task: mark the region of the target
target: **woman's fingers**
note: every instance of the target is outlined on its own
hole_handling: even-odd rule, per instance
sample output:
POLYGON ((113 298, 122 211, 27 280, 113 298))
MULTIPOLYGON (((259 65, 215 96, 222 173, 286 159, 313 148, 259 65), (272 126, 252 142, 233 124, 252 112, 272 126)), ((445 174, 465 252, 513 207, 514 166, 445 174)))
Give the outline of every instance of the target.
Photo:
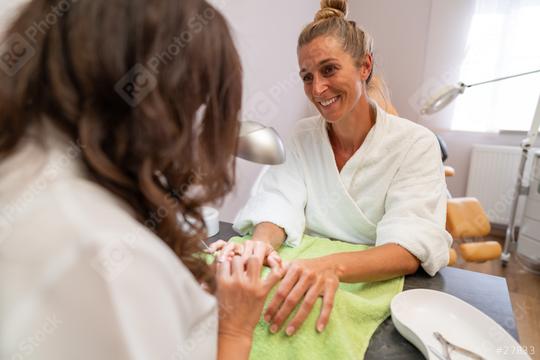
POLYGON ((208 249, 205 249, 205 251, 212 254, 222 249, 227 243, 226 241, 220 239, 208 245, 208 249))
POLYGON ((279 266, 275 266, 271 267, 271 271, 270 272, 266 277, 263 282, 263 286, 265 294, 268 294, 273 287, 282 279, 285 274, 285 269, 278 265, 279 266))
POLYGON ((253 242, 253 255, 260 259, 262 260, 260 261, 264 261, 265 258, 268 251, 267 249, 269 245, 265 243, 260 241, 255 241, 257 242, 253 242))
POLYGON ((326 327, 328 323, 333 306, 336 292, 339 285, 339 281, 327 281, 324 291, 323 295, 323 299, 321 312, 316 327, 318 332, 322 332, 326 327))
POLYGON ((262 257, 254 256, 250 256, 247 261, 247 275, 248 279, 252 282, 257 282, 260 278, 261 268, 262 270, 263 261, 262 257))
POLYGON ((229 266, 229 271, 234 276, 245 275, 248 280, 254 282, 260 280, 260 275, 263 264, 270 266, 272 271, 265 282, 262 286, 266 289, 263 291, 269 291, 274 285, 278 281, 285 275, 285 270, 282 265, 282 260, 276 251, 267 243, 260 241, 254 241, 248 240, 242 244, 232 243, 228 243, 221 240, 213 247, 221 250, 218 256, 218 262, 228 261, 232 263, 229 266), (266 290, 269 285, 270 289, 266 290))
POLYGON ((244 243, 244 247, 243 252, 241 255, 246 264, 246 270, 248 278, 252 281, 255 281, 259 279, 265 254, 265 247, 264 243, 258 242, 254 242, 249 240, 244 243))
POLYGON ((286 330, 286 334, 290 336, 294 334, 300 327, 304 322, 312 310, 315 303, 319 296, 321 292, 318 286, 312 286, 308 291, 305 296, 299 309, 292 320, 288 323, 286 330))
POLYGON ((227 243, 223 248, 217 258, 217 275, 223 279, 231 276, 231 268, 230 257, 232 253, 233 255, 234 249, 235 244, 231 243, 227 243))
POLYGON ((232 277, 236 279, 238 281, 242 280, 244 277, 244 262, 241 256, 233 256, 232 261, 232 277))
POLYGON ((307 276, 302 276, 298 282, 294 286, 287 296, 281 305, 275 316, 273 317, 272 322, 270 329, 271 332, 274 333, 278 331, 297 305, 302 299, 312 285, 312 278, 307 276))
POLYGON ((277 251, 276 251, 272 249, 272 251, 268 253, 267 257, 266 258, 266 264, 271 267, 273 262, 279 264, 279 266, 282 266, 283 264, 282 258, 280 256, 277 251))
POLYGON ((226 260, 232 260, 232 255, 233 257, 235 250, 235 246, 238 244, 232 243, 227 243, 222 249, 217 256, 218 260, 218 262, 222 262, 226 260))
POLYGON ((249 240, 246 240, 243 244, 243 249, 240 250, 242 250, 240 253, 244 262, 246 262, 249 257, 252 256, 254 248, 255 245, 253 241, 249 240))
POLYGON ((281 305, 288 295, 300 277, 300 273, 296 271, 287 271, 276 292, 265 312, 264 318, 267 323, 270 323, 279 309, 281 305))
POLYGON ((231 265, 230 261, 226 258, 218 258, 217 263, 217 273, 218 281, 220 280, 224 280, 228 279, 231 275, 231 265))
POLYGON ((271 255, 272 256, 267 257, 266 260, 266 265, 267 265, 272 269, 276 268, 285 270, 284 269, 282 261, 280 257, 276 257, 271 255))

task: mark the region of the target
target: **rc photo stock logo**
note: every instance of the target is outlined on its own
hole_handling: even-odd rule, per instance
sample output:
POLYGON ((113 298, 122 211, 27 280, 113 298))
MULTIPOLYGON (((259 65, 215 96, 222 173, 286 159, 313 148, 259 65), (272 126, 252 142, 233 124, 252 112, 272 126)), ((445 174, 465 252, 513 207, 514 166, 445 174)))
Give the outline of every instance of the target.
POLYGON ((115 91, 132 107, 136 107, 157 85, 157 80, 154 74, 142 64, 138 63, 123 76, 115 85, 115 91))
POLYGON ((10 76, 14 76, 35 54, 35 50, 32 46, 22 35, 16 33, 7 37, 7 38, 0 46, 0 69, 10 76))

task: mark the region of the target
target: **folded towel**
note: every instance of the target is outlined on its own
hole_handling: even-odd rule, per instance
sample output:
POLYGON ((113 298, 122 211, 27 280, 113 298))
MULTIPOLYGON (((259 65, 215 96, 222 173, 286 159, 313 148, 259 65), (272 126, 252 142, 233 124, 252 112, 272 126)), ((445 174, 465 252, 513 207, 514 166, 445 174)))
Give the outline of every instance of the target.
MULTIPOLYGON (((334 305, 328 325, 322 333, 318 333, 315 329, 321 306, 321 298, 318 299, 312 311, 304 323, 292 337, 287 336, 284 331, 288 322, 293 318, 293 312, 278 334, 270 334, 268 324, 261 318, 254 332, 254 339, 250 359, 280 360, 289 359, 302 360, 331 359, 335 360, 356 359, 363 359, 371 337, 379 325, 389 316, 391 299, 403 289, 404 277, 400 277, 391 280, 375 282, 350 284, 341 283, 335 297, 334 305)), ((282 258, 286 260, 313 258, 335 253, 364 250, 369 248, 369 246, 348 243, 304 235, 303 239, 298 247, 281 247, 279 251, 282 258)), ((234 237, 230 241, 241 242, 248 238, 234 237)), ((267 304, 271 300, 276 289, 273 289, 267 300, 267 304)))

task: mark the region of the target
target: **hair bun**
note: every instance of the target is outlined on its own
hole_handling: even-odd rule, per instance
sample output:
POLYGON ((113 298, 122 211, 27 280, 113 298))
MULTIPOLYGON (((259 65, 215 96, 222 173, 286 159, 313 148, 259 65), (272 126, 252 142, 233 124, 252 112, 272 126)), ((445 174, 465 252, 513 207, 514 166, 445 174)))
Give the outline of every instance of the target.
POLYGON ((317 21, 330 18, 335 17, 345 18, 347 11, 347 0, 321 0, 320 4, 321 8, 316 14, 314 20, 317 21))

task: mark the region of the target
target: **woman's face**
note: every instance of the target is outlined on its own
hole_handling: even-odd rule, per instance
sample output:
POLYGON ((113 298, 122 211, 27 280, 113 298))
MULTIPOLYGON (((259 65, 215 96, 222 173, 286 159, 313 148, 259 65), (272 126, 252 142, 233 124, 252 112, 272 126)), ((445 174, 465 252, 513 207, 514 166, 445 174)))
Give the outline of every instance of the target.
POLYGON ((359 68, 352 56, 343 50, 340 41, 332 36, 322 36, 314 39, 309 43, 301 47, 298 52, 298 57, 300 69, 300 75, 303 81, 305 94, 315 105, 323 117, 330 123, 334 123, 346 117, 356 110, 360 99, 363 93, 363 85, 371 72, 371 57, 367 55, 359 68))

